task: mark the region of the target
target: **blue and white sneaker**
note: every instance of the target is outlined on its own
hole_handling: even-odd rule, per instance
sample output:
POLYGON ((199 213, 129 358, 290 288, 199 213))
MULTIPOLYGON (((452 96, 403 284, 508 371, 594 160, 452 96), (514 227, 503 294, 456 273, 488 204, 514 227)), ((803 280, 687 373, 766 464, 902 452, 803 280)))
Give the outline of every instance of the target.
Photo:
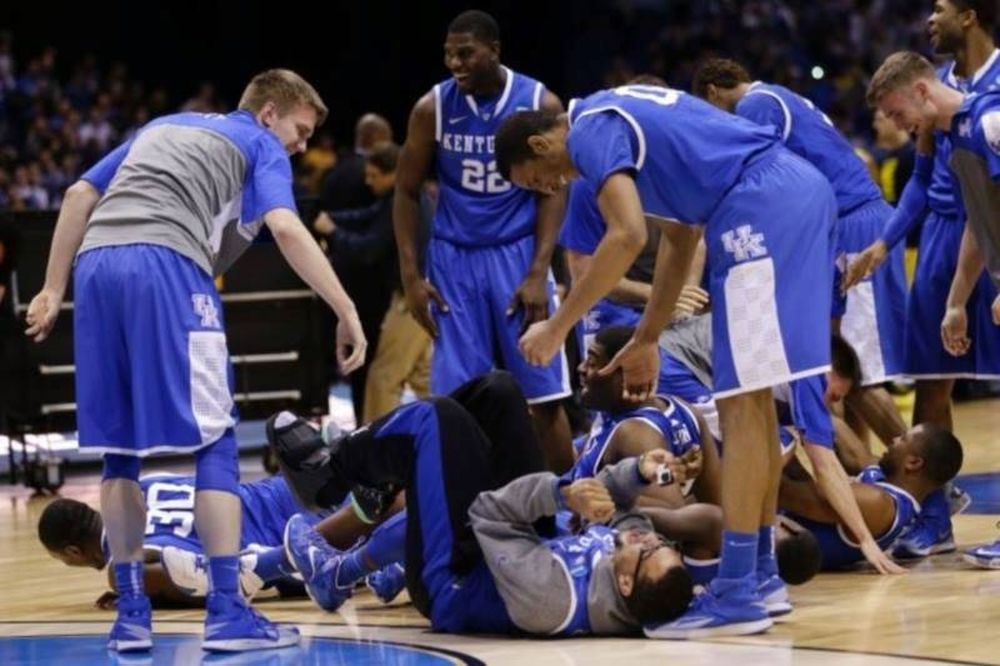
POLYGON ((777 575, 771 575, 770 577, 764 578, 758 578, 758 585, 757 590, 762 602, 770 617, 778 617, 791 613, 793 608, 789 598, 787 587, 783 580, 777 575))
POLYGON ((774 624, 757 591, 756 575, 751 575, 740 579, 713 579, 705 592, 695 597, 685 614, 676 620, 656 626, 644 627, 644 633, 648 638, 686 640, 722 636, 748 635, 764 632, 774 624))
POLYGON ((293 627, 285 627, 274 624, 257 611, 246 604, 242 597, 212 592, 206 598, 205 634, 202 644, 202 648, 209 651, 232 652, 280 648, 296 645, 300 639, 298 630, 293 627))
MULTIPOLYGON (((203 598, 208 594, 209 586, 207 559, 203 554, 167 545, 160 553, 161 563, 164 572, 173 585, 181 592, 195 598, 203 598)), ((240 572, 239 576, 241 591, 248 602, 263 588, 265 583, 254 571, 259 548, 252 545, 240 554, 240 572)))
POLYGON ((287 521, 284 537, 284 547, 289 561, 293 563, 302 576, 308 596, 322 608, 329 611, 335 611, 351 596, 353 587, 339 587, 336 583, 336 576, 343 558, 343 554, 328 544, 323 538, 308 522, 302 514, 297 514, 287 521))
POLYGON ((910 529, 897 541, 893 551, 894 556, 901 559, 912 559, 926 557, 932 555, 952 552, 956 550, 951 521, 949 516, 926 516, 921 514, 916 519, 910 529))
POLYGON ((108 649, 120 652, 132 652, 150 650, 152 646, 151 613, 151 606, 149 598, 145 595, 126 596, 118 599, 118 614, 109 634, 108 649))
POLYGON ((992 569, 1000 569, 1000 538, 992 543, 979 546, 966 550, 963 554, 963 559, 967 562, 981 568, 992 569))
POLYGON ((366 584, 384 604, 390 604, 406 586, 405 573, 404 567, 398 563, 394 563, 368 575, 366 579, 366 584))

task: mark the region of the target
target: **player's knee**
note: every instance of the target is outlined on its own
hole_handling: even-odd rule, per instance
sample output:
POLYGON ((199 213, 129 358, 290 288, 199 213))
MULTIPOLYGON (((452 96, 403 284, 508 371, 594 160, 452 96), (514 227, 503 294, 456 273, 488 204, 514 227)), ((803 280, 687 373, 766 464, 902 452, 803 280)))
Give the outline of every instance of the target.
POLYGON ((237 494, 239 485, 239 467, 238 448, 233 431, 230 429, 216 442, 199 450, 196 455, 196 491, 215 490, 237 494))
POLYGON ((108 454, 104 456, 102 480, 122 479, 134 481, 138 480, 141 467, 141 459, 136 456, 112 454, 108 454))

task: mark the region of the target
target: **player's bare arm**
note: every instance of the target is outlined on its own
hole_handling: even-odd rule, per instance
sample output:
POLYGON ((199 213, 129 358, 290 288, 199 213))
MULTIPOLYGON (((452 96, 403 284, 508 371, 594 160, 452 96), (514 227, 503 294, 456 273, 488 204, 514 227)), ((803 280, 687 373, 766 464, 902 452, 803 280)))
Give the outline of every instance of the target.
MULTIPOLYGON (((547 279, 566 204, 566 188, 551 194, 537 194, 537 205, 534 255, 527 274, 513 295, 507 311, 508 316, 513 315, 519 308, 524 308, 524 328, 549 317, 548 306, 547 279)), ((547 90, 542 99, 541 106, 542 110, 563 113, 563 106, 558 97, 547 90)))
POLYGON ((89 183, 80 179, 66 191, 54 233, 43 288, 30 302, 26 317, 28 327, 25 333, 37 343, 47 338, 57 319, 75 255, 82 241, 87 221, 100 199, 100 193, 89 183))
POLYGON ((438 291, 420 272, 419 263, 418 231, 420 222, 420 189, 430 169, 433 160, 435 147, 435 108, 433 95, 429 92, 416 103, 409 117, 407 135, 399 156, 396 186, 393 208, 393 222, 400 263, 400 274, 408 308, 419 324, 434 337, 438 337, 438 329, 430 310, 432 299, 442 312, 447 312, 448 306, 438 291))

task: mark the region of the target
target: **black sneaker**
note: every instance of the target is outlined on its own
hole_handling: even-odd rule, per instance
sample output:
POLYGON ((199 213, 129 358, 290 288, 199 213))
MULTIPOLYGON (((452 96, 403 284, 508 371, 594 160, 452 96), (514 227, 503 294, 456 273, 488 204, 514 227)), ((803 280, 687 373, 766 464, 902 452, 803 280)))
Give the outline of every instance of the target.
POLYGON ((266 423, 266 435, 269 443, 276 453, 281 470, 298 501, 306 508, 314 511, 321 508, 329 508, 341 502, 349 489, 336 481, 330 466, 331 451, 339 442, 334 442, 329 445, 324 442, 320 432, 305 420, 288 411, 282 411, 270 417, 266 423))
POLYGON ((357 517, 366 524, 374 524, 381 519, 392 505, 400 489, 391 484, 378 488, 360 485, 355 485, 351 491, 351 503, 357 517))

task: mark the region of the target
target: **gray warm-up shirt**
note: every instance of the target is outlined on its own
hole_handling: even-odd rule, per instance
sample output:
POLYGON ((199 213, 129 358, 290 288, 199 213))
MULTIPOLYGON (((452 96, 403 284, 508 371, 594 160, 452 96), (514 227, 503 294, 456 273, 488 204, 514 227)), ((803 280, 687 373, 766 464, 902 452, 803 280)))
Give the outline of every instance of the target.
POLYGON ((249 111, 239 111, 228 114, 181 113, 158 118, 141 129, 135 138, 116 148, 81 177, 103 194, 90 218, 78 253, 105 246, 141 244, 163 245, 194 261, 209 275, 221 275, 249 245, 262 226, 264 214, 282 207, 296 212, 289 155, 275 134, 260 125, 249 111))
MULTIPOLYGON (((532 524, 540 518, 554 515, 563 508, 560 490, 560 478, 546 472, 524 476, 497 490, 481 493, 468 511, 472 526, 511 620, 519 629, 532 634, 555 635, 565 631, 577 610, 578 600, 571 577, 564 563, 556 553, 559 541, 577 539, 573 536, 549 540, 539 536, 532 524)), ((615 581, 612 553, 606 553, 593 563, 586 595, 586 608, 591 633, 598 635, 620 635, 637 633, 641 626, 629 613, 615 581)), ((647 484, 639 476, 636 458, 629 458, 605 469, 596 477, 606 484, 620 512, 629 510, 647 484)))

